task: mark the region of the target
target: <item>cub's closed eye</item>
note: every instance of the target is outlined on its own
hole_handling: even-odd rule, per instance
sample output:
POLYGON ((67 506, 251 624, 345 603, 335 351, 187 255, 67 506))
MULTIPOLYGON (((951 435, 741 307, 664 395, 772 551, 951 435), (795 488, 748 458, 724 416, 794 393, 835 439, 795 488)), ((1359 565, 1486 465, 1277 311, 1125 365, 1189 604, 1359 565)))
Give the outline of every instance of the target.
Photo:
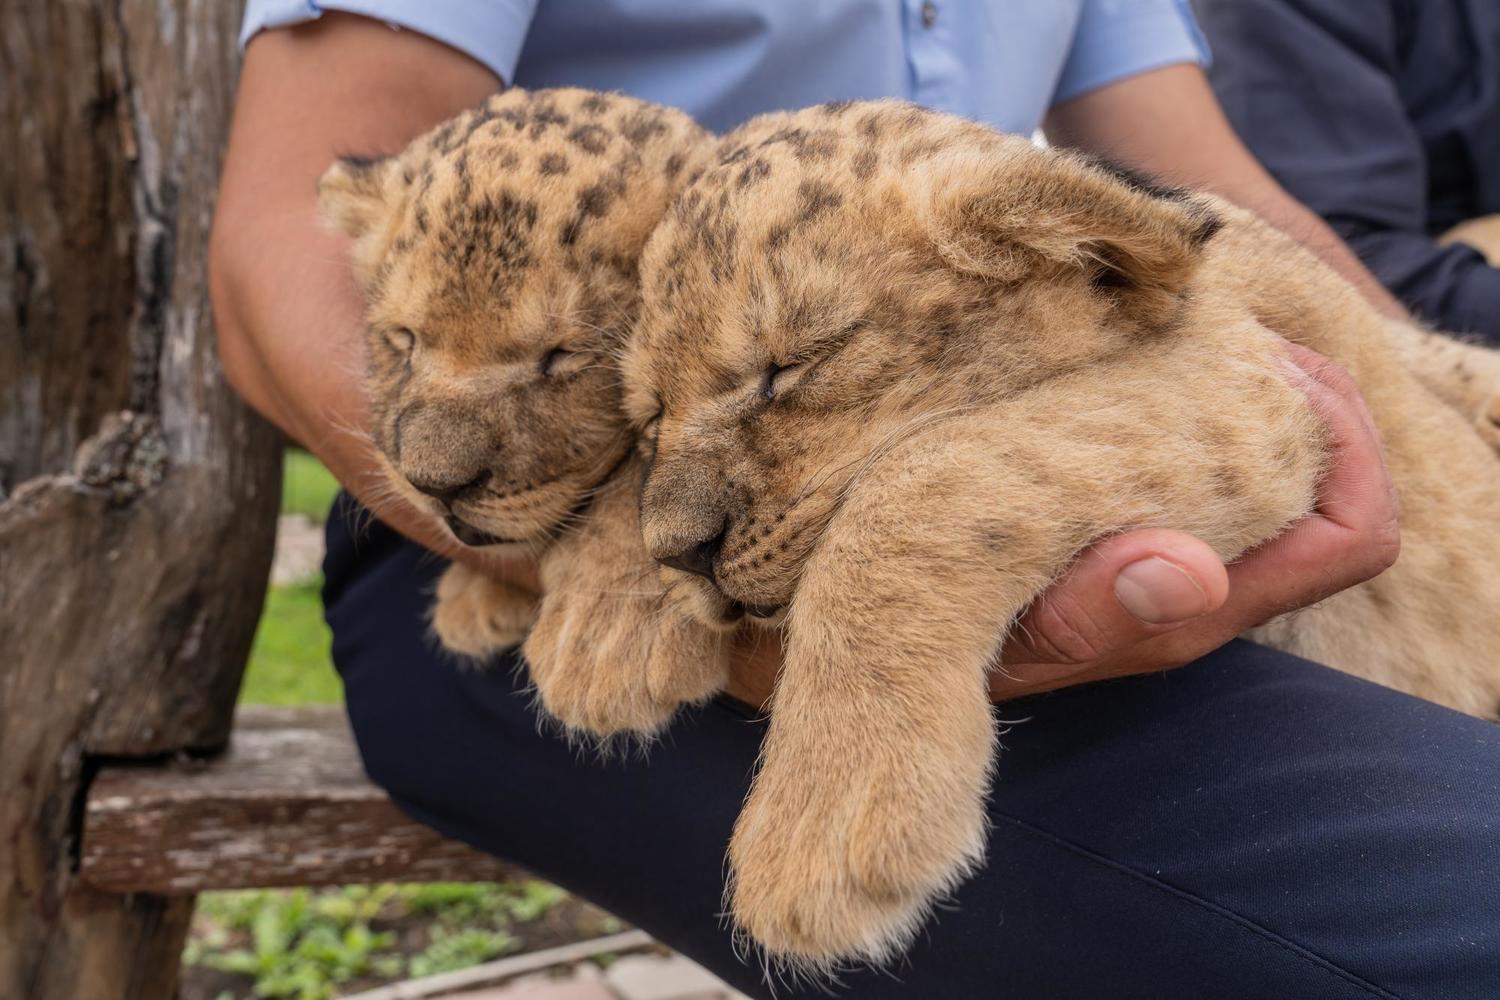
POLYGON ((561 347, 557 347, 549 351, 542 359, 540 363, 540 371, 545 376, 551 376, 560 369, 562 365, 572 357, 573 353, 561 347))
POLYGON ((409 354, 415 346, 416 337, 411 330, 404 328, 397 328, 385 331, 385 339, 389 346, 395 351, 402 354, 409 354))
POLYGON ((792 364, 783 366, 772 363, 763 371, 761 383, 758 390, 758 394, 767 401, 772 400, 789 388, 793 380, 806 366, 802 363, 792 364))

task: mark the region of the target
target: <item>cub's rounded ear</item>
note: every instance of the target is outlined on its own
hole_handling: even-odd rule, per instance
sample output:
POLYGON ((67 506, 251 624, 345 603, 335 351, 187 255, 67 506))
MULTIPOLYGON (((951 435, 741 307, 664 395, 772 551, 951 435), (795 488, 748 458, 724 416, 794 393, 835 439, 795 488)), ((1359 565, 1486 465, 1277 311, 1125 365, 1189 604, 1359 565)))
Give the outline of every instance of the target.
POLYGON ((1047 265, 1081 269, 1116 296, 1135 297, 1139 306, 1167 306, 1187 283, 1201 258, 1201 247, 1221 225, 1211 207, 1187 192, 1166 189, 1117 169, 1072 154, 1042 150, 1017 137, 997 137, 994 145, 982 150, 964 149, 935 156, 926 172, 929 187, 923 194, 929 232, 941 255, 955 268, 1002 281, 1021 281, 1047 265))
POLYGON ((323 174, 318 183, 319 207, 326 221, 335 229, 355 239, 362 237, 376 227, 385 216, 391 193, 389 187, 395 172, 395 158, 346 156, 339 159, 323 174))

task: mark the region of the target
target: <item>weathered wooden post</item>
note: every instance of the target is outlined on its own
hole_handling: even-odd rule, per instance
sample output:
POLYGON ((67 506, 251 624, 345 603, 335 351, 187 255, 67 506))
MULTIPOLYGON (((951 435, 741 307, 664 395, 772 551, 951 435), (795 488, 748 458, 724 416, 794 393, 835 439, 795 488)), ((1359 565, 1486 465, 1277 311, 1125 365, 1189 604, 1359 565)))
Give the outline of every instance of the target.
POLYGON ((0 431, 0 997, 12 1000, 171 997, 192 899, 100 894, 80 887, 73 873, 83 794, 100 763, 212 747, 225 741, 237 684, 262 599, 273 537, 277 486, 277 438, 236 400, 222 380, 214 351, 204 264, 214 193, 236 74, 239 4, 199 0, 20 0, 0 6, 0 431))

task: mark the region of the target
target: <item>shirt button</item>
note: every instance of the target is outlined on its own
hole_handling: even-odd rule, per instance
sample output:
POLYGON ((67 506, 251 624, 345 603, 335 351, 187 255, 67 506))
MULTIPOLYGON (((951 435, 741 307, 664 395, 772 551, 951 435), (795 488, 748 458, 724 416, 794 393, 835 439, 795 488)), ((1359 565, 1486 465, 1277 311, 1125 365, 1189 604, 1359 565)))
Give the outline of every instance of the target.
POLYGON ((922 23, 924 27, 929 28, 933 27, 938 17, 938 6, 931 0, 927 0, 922 5, 920 13, 922 23))

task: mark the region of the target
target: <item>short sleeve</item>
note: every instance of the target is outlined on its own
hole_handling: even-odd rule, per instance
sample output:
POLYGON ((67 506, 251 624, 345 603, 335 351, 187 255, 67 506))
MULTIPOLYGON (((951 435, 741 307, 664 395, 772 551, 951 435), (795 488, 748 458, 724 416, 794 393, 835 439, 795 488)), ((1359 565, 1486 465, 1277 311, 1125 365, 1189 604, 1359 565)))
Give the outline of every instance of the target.
POLYGON ((1209 64, 1209 48, 1196 23, 1187 0, 1084 0, 1073 42, 1052 100, 1057 104, 1106 85, 1155 68, 1180 63, 1209 64))
POLYGON ((466 53, 495 72, 504 81, 510 83, 538 0, 247 0, 240 38, 242 48, 258 31, 315 20, 328 11, 342 11, 377 19, 395 28, 416 31, 466 53))

